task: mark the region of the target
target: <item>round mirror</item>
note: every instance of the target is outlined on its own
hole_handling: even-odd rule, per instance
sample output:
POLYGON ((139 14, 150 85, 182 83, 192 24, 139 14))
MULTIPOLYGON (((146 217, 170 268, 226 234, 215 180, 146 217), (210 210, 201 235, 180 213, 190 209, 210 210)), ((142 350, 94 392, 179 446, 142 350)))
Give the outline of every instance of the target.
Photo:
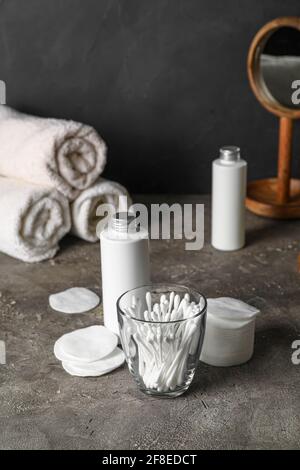
POLYGON ((278 116, 286 116, 292 118, 300 118, 300 18, 281 18, 273 21, 264 26, 257 34, 254 39, 250 48, 248 58, 248 72, 251 86, 255 94, 263 106, 278 116))
POLYGON ((300 103, 294 92, 299 86, 300 82, 300 30, 289 27, 281 27, 271 34, 265 44, 259 59, 259 69, 267 92, 270 96, 271 100, 287 108, 300 109, 300 103))

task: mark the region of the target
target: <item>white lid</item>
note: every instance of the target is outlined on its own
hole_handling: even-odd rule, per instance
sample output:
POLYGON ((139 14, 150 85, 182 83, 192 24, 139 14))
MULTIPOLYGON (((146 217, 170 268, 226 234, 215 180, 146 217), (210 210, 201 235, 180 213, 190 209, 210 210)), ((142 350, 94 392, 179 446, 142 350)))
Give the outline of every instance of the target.
POLYGON ((214 299, 207 299, 207 316, 209 317, 209 321, 217 322, 222 328, 227 329, 236 329, 244 327, 253 321, 260 311, 256 308, 240 300, 228 297, 221 297, 214 299))

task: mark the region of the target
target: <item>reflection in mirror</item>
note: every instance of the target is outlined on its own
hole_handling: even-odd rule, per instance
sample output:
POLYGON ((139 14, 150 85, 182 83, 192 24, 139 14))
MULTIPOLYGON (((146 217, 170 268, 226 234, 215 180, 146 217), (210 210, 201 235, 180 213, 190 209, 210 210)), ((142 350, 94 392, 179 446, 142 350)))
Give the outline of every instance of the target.
POLYGON ((297 93, 298 99, 296 99, 296 89, 299 88, 300 80, 300 31, 295 28, 289 27, 281 27, 271 34, 264 47, 260 59, 260 72, 268 92, 274 100, 283 106, 292 109, 300 109, 299 96, 299 92, 297 93), (297 85, 293 82, 299 81, 297 85), (294 83, 294 88, 291 87, 294 83))

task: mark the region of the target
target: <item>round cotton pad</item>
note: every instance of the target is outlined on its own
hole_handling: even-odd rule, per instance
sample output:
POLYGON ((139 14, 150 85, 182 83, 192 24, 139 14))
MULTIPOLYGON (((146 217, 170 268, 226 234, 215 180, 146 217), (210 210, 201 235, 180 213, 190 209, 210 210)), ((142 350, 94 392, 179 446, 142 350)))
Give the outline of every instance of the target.
POLYGON ((76 330, 63 336, 57 340, 54 346, 54 353, 59 360, 66 361, 75 361, 85 363, 97 361, 111 354, 117 346, 118 342, 118 337, 103 326, 97 325, 77 330, 76 330))
POLYGON ((99 304, 100 300, 98 295, 88 289, 80 287, 74 287, 76 288, 71 288, 59 293, 53 294, 49 296, 49 303, 52 309, 61 312, 71 314, 81 313, 86 312, 94 308, 99 304))
POLYGON ((122 350, 117 347, 110 355, 99 361, 94 362, 85 364, 77 362, 62 362, 62 365, 66 372, 72 375, 77 376, 85 377, 100 376, 106 374, 119 367, 123 364, 125 360, 125 356, 122 350))

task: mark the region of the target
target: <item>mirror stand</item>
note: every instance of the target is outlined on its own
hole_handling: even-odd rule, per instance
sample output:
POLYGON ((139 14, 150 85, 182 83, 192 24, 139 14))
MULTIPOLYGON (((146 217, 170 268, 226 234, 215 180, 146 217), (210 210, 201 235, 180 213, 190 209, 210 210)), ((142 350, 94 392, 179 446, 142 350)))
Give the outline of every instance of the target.
POLYGON ((246 207, 251 211, 259 215, 272 218, 300 218, 300 180, 291 178, 292 143, 293 123, 292 119, 285 117, 281 117, 279 123, 278 173, 276 178, 270 178, 252 181, 248 185, 246 203, 246 207))
POLYGON ((290 189, 291 169, 292 147, 293 120, 289 118, 285 117, 281 117, 279 123, 279 140, 278 163, 278 177, 277 198, 279 204, 288 204, 290 197, 290 189))
MULTIPOLYGON (((274 20, 266 24, 255 36, 250 47, 248 57, 248 73, 250 84, 255 95, 264 108, 279 117, 278 173, 276 178, 270 178, 252 181, 248 184, 246 206, 251 211, 262 216, 281 219, 290 218, 300 218, 300 179, 291 178, 293 127, 294 120, 300 118, 300 108, 290 107, 286 102, 281 103, 270 89, 270 75, 265 76, 262 67, 262 57, 274 63, 282 54, 285 61, 290 49, 282 50, 282 44, 287 47, 288 39, 291 39, 293 53, 296 46, 300 52, 300 17, 282 17, 274 20)), ((287 82, 283 88, 287 95, 291 89, 291 83, 287 82)), ((278 69, 278 75, 282 77, 282 70, 278 69)), ((287 72, 286 76, 290 77, 287 72)))

